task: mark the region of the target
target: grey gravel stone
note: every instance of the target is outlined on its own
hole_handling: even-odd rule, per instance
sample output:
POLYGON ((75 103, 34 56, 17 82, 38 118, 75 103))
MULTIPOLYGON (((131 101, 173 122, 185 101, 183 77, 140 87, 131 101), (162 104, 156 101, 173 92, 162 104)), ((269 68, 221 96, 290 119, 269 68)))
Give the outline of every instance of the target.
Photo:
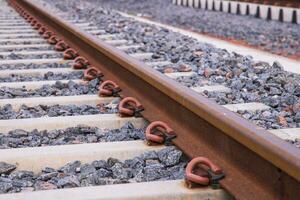
POLYGON ((12 189, 13 187, 14 186, 10 183, 3 182, 5 183, 1 182, 0 183, 0 194, 5 193, 12 189))
POLYGON ((162 174, 162 171, 164 171, 164 166, 161 164, 155 164, 147 166, 144 169, 144 175, 143 179, 147 181, 151 181, 159 179, 161 174, 162 174))
POLYGON ((0 65, 0 69, 3 70, 7 70, 12 69, 10 70, 23 69, 35 69, 42 68, 40 69, 47 68, 67 68, 72 66, 70 61, 70 63, 58 63, 40 64, 33 64, 35 63, 27 64, 21 64, 23 63, 11 65, 12 64, 4 64, 0 65))
POLYGON ((81 162, 79 161, 74 161, 72 162, 67 164, 59 169, 57 170, 60 172, 62 172, 66 174, 70 173, 72 174, 74 173, 75 175, 76 171, 76 170, 79 166, 80 168, 81 162))
POLYGON ((76 71, 69 73, 54 73, 50 71, 41 76, 31 76, 33 75, 27 76, 11 74, 10 76, 6 77, 0 77, 0 82, 16 82, 29 81, 33 81, 50 80, 65 80, 78 79, 82 79, 83 75, 83 72, 81 71, 76 71))
POLYGON ((112 172, 103 168, 99 168, 101 169, 97 170, 97 177, 103 178, 107 177, 112 176, 112 172))
POLYGON ((51 173, 46 173, 41 175, 39 178, 39 179, 43 181, 47 181, 54 177, 56 177, 58 174, 58 172, 49 172, 51 173))
POLYGON ((92 162, 92 164, 97 170, 100 169, 108 169, 109 166, 107 162, 103 160, 100 160, 92 162))
POLYGON ((113 178, 117 178, 122 180, 125 179, 130 179, 132 176, 131 170, 129 169, 124 168, 122 164, 120 163, 116 163, 111 167, 113 178))
POLYGON ((299 123, 295 120, 298 118, 295 118, 296 114, 291 112, 282 112, 278 111, 275 109, 269 109, 269 110, 249 111, 238 111, 238 113, 244 117, 257 125, 262 127, 266 129, 270 129, 291 128, 295 128, 299 127, 299 123), (278 119, 280 115, 284 120, 284 121, 278 119))
POLYGON ((80 171, 81 175, 88 175, 96 172, 96 168, 92 165, 89 164, 85 164, 80 167, 80 171))
POLYGON ((72 176, 68 176, 63 178, 58 181, 57 186, 60 188, 69 188, 76 187, 80 186, 80 183, 78 179, 75 175, 70 175, 72 176))
POLYGON ((66 83, 62 83, 61 81, 57 81, 52 85, 47 85, 49 84, 44 85, 40 88, 31 90, 32 89, 20 88, 15 88, 1 87, 0 90, 0 99, 18 98, 27 97, 36 97, 57 96, 67 96, 76 95, 91 94, 95 94, 98 92, 98 88, 100 81, 99 79, 95 79, 85 84, 79 83, 81 84, 78 84, 72 81, 70 81, 66 83))
MULTIPOLYGON (((159 180, 176 180, 184 177, 184 171, 187 161, 179 150, 171 146, 157 152, 148 152, 134 158, 123 161, 114 158, 110 158, 107 160, 97 160, 90 163, 85 163, 83 164, 79 161, 73 161, 56 170, 51 168, 44 168, 40 173, 36 174, 30 171, 9 171, 5 174, 2 174, 0 178, 0 193, 25 192, 39 190, 46 190, 62 188, 68 188, 89 186, 113 184, 121 184, 133 182, 141 182, 159 180), (152 163, 145 164, 148 159, 153 159, 152 163), (161 160, 164 156, 168 161, 161 160), (157 155, 163 155, 159 160, 157 155), (170 154, 170 156, 165 156, 165 154, 170 154), (177 158, 179 154, 181 158, 177 158)), ((6 162, 1 165, 10 166, 6 162)))
POLYGON ((22 170, 20 171, 14 172, 9 175, 10 178, 15 179, 23 179, 27 177, 27 178, 29 177, 33 177, 34 175, 35 174, 31 171, 22 170))
POLYGON ((3 174, 7 174, 16 169, 16 166, 11 164, 8 164, 4 162, 0 162, 0 175, 3 174))
POLYGON ((158 157, 161 162, 166 166, 173 166, 179 163, 179 161, 182 155, 182 152, 174 147, 169 147, 171 148, 166 148, 158 152, 158 157))
MULTIPOLYGON (((32 147, 52 145, 62 145, 69 144, 90 143, 100 142, 117 141, 121 141, 138 140, 145 139, 144 133, 145 129, 138 129, 134 127, 131 123, 127 123, 120 129, 116 129, 112 130, 102 129, 80 125, 75 127, 71 127, 66 129, 52 130, 49 131, 45 130, 37 131, 39 130, 26 131, 19 129, 14 130, 10 131, 6 134, 4 133, 0 133, 0 149, 13 148, 32 147), (121 139, 118 135, 121 133, 125 135, 121 139)), ((104 161, 96 161, 91 164, 97 169, 103 168, 107 169, 109 165, 104 161)), ((44 169, 45 173, 50 173, 54 172, 54 169, 48 168, 44 169)))
MULTIPOLYGON (((26 59, 46 59, 55 58, 59 58, 63 59, 63 55, 62 53, 48 54, 32 55, 33 54, 23 55, 19 54, 16 52, 11 52, 10 54, 5 56, 0 56, 2 57, 1 60, 9 60, 26 59)), ((1 42, 0 44, 1 46, 1 42)))
MULTIPOLYGON (((84 115, 89 115, 105 113, 116 113, 118 109, 109 109, 105 108, 105 104, 93 106, 94 105, 53 105, 49 106, 45 105, 40 105, 32 107, 26 106, 27 105, 22 105, 18 111, 14 111, 11 105, 9 104, 8 104, 0 108, 0 119, 11 119, 34 118, 38 118, 46 116, 49 117, 65 116, 84 115)), ((17 130, 17 134, 21 133, 22 134, 27 134, 21 131, 23 130, 17 130)))
POLYGON ((151 19, 157 21, 195 31, 219 37, 244 41, 250 45, 275 53, 289 55, 295 55, 300 56, 300 29, 299 25, 259 19, 249 16, 243 16, 220 12, 216 12, 205 10, 173 5, 171 0, 150 0, 146 1, 138 0, 130 0, 126 1, 122 0, 89 0, 94 5, 98 5, 105 8, 115 9, 151 19))
MULTIPOLYGON (((47 50, 54 50, 54 46, 50 45, 49 46, 39 47, 33 47, 17 48, 12 48, 14 47, 4 49, 0 49, 0 52, 12 52, 25 51, 29 50, 27 51, 39 51, 44 50, 42 51, 47 50)), ((23 38, 22 36, 19 38, 23 38)))

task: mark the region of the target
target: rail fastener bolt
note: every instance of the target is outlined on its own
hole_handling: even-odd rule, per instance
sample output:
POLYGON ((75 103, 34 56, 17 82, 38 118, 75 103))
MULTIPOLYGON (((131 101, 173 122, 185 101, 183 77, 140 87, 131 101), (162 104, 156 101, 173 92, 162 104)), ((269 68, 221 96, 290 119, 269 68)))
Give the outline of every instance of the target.
POLYGON ((147 143, 148 145, 157 144, 163 144, 170 145, 172 140, 172 139, 176 138, 176 135, 173 129, 170 128, 165 122, 159 121, 154 121, 147 126, 145 134, 146 136, 147 143))
POLYGON ((84 72, 84 74, 83 79, 89 81, 90 81, 96 78, 103 77, 103 73, 97 68, 95 67, 91 67, 91 66, 87 68, 84 72))
POLYGON ((63 58, 67 60, 71 60, 74 59, 79 56, 78 52, 71 48, 70 48, 66 50, 65 50, 63 54, 63 58))
POLYGON ((186 168, 186 174, 185 181, 187 185, 188 188, 192 188, 198 186, 204 186, 211 185, 213 189, 214 188, 219 188, 219 180, 224 179, 225 175, 220 167, 215 164, 209 159, 205 157, 196 157, 191 160, 188 164, 186 168), (195 172, 197 168, 200 169, 201 174, 199 173, 196 174, 195 172))
POLYGON ((85 58, 80 56, 78 57, 74 60, 73 68, 76 69, 86 69, 90 64, 88 60, 85 58))
POLYGON ((120 87, 114 82, 110 80, 105 80, 107 81, 102 82, 100 86, 99 87, 99 96, 119 96, 119 92, 121 91, 120 87))
POLYGON ((136 99, 132 97, 127 97, 123 99, 122 99, 119 104, 118 109, 119 107, 119 115, 122 117, 133 117, 131 116, 139 117, 142 110, 143 112, 144 108, 140 102, 136 99))
POLYGON ((64 51, 69 48, 69 45, 65 42, 62 40, 58 42, 55 46, 55 50, 60 51, 64 51))

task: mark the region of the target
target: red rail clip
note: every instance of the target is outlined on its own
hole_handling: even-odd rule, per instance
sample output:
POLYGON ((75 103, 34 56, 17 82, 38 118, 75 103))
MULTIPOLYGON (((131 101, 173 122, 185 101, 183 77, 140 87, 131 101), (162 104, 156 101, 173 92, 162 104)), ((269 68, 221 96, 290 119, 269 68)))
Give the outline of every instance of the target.
POLYGON ((44 26, 43 26, 39 28, 38 33, 41 35, 45 33, 48 29, 44 26))
POLYGON ((52 36, 48 39, 48 43, 54 45, 58 43, 61 39, 58 38, 58 36, 54 35, 52 36))
POLYGON ((191 188, 193 184, 208 185, 210 184, 215 185, 219 183, 217 182, 225 177, 225 176, 222 171, 222 169, 207 158, 205 157, 196 157, 189 162, 186 168, 186 184, 187 182, 189 188, 191 188), (208 177, 203 176, 194 174, 194 171, 197 166, 201 166, 201 169, 206 171, 208 175, 208 177))
POLYGON ((46 31, 45 33, 44 31, 43 38, 45 39, 49 39, 54 33, 51 31, 46 31))
POLYGON ((27 20, 28 23, 30 23, 36 18, 32 17, 29 17, 27 20))
POLYGON ((74 60, 73 68, 76 69, 86 69, 89 64, 90 64, 86 58, 80 56, 78 57, 74 60))
POLYGON ((84 71, 84 77, 83 77, 85 80, 90 81, 96 78, 104 76, 103 75, 103 74, 100 70, 95 67, 90 67, 84 71))
POLYGON ((158 143, 161 144, 165 142, 170 142, 171 140, 172 139, 176 137, 176 136, 173 130, 165 123, 161 121, 155 121, 153 122, 147 126, 146 133, 146 137, 148 144, 154 143, 158 143), (155 131, 156 129, 156 133, 155 131))
POLYGON ((32 20, 30 24, 32 24, 30 25, 34 27, 37 22, 37 20, 32 20))
POLYGON ((27 20, 30 16, 30 14, 26 13, 25 12, 24 19, 27 20))
POLYGON ((22 15, 23 18, 26 19, 24 18, 28 15, 26 11, 24 10, 23 14, 22 15))
POLYGON ((60 51, 64 51, 69 48, 69 45, 63 41, 59 41, 55 46, 55 50, 60 51))
POLYGON ((121 90, 119 86, 114 82, 110 80, 105 80, 107 81, 102 82, 100 86, 99 87, 99 95, 102 96, 118 96, 118 94, 121 90))
POLYGON ((38 30, 39 29, 43 26, 42 25, 41 23, 37 23, 34 25, 34 29, 38 30))
POLYGON ((68 60, 72 59, 76 59, 74 58, 78 57, 78 52, 71 48, 70 48, 66 50, 65 50, 63 54, 64 59, 68 60))
POLYGON ((118 109, 119 107, 119 113, 121 117, 130 116, 139 116, 140 112, 144 110, 144 109, 140 102, 136 99, 132 97, 127 97, 123 99, 122 99, 120 103, 119 104, 118 109))

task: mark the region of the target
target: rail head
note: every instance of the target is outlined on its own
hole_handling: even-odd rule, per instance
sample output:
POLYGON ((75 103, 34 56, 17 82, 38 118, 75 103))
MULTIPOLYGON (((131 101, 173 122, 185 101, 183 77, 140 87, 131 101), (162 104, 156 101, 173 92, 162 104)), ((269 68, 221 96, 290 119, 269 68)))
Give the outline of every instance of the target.
POLYGON ((53 31, 73 48, 77 50, 81 56, 87 58, 92 65, 100 69, 105 74, 104 78, 116 81, 122 89, 122 96, 134 96, 144 105, 145 109, 143 116, 150 121, 159 120, 167 122, 176 132, 178 136, 174 141, 188 156, 192 157, 204 155, 211 158, 225 170, 227 178, 221 181, 222 186, 236 197, 257 199, 262 197, 272 199, 275 195, 292 194, 299 189, 300 173, 300 154, 299 150, 264 130, 254 125, 232 112, 220 106, 195 92, 187 89, 148 66, 140 62, 121 51, 103 42, 51 13, 27 0, 18 1, 12 0, 24 8, 53 31), (280 191, 276 188, 283 187, 287 187, 280 191))

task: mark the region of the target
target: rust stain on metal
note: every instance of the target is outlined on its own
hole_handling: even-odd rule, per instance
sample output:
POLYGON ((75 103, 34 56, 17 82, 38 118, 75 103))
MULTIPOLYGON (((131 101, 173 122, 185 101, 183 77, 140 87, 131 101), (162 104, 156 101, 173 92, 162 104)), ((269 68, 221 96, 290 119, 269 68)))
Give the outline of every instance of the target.
POLYGON ((189 90, 142 63, 128 56, 124 53, 75 27, 41 8, 26 0, 12 1, 19 4, 56 34, 72 48, 76 49, 80 55, 87 59, 90 64, 103 72, 105 80, 109 79, 114 81, 122 88, 121 96, 134 96, 144 107, 143 116, 150 121, 164 121, 176 132, 177 138, 173 139, 174 144, 181 148, 190 158, 205 156, 221 167, 226 175, 225 179, 220 181, 221 186, 238 199, 298 199, 300 188, 300 151, 287 143, 250 123, 235 114, 200 95, 189 90))

